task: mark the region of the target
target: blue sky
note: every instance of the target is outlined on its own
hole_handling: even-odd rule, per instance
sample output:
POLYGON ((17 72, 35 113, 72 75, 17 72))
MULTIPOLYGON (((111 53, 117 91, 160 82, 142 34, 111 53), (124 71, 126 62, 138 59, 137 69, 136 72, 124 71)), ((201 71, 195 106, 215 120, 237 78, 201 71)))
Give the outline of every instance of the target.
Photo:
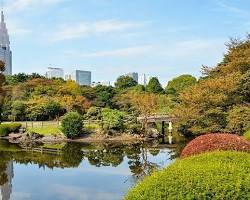
POLYGON ((125 0, 4 0, 4 8, 11 41, 11 46, 13 53, 13 73, 22 72, 28 73, 35 72, 44 74, 48 66, 63 67, 67 73, 74 69, 91 70, 93 74, 93 81, 114 81, 119 75, 134 71, 152 76, 158 76, 164 86, 167 81, 176 76, 186 73, 199 76, 201 65, 213 66, 221 60, 223 55, 227 51, 224 44, 232 37, 243 37, 250 29, 250 0, 244 0, 125 0))

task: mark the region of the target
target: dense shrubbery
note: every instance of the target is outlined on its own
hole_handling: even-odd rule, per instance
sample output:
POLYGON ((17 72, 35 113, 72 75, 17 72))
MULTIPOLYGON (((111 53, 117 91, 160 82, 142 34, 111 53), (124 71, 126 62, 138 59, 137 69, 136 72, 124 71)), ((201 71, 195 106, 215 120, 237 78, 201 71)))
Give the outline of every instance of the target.
POLYGON ((221 150, 249 152, 250 154, 250 142, 247 141, 242 137, 236 135, 230 134, 206 134, 208 135, 203 135, 198 137, 190 142, 184 149, 182 152, 181 157, 186 157, 211 151, 221 150))
POLYGON ((187 200, 192 199, 212 199, 216 200, 225 199, 250 199, 250 155, 249 153, 235 152, 212 152, 180 160, 179 160, 167 168, 159 172, 157 172, 146 178, 134 188, 130 190, 125 200, 138 200, 183 199, 187 200))
POLYGON ((81 115, 76 112, 69 112, 71 113, 67 113, 63 118, 61 126, 62 126, 62 131, 66 137, 71 138, 77 137, 78 136, 82 133, 83 129, 83 120, 81 115))
POLYGON ((20 129, 22 125, 19 123, 11 123, 9 124, 0 124, 0 137, 4 137, 7 136, 11 133, 15 133, 16 132, 20 129))

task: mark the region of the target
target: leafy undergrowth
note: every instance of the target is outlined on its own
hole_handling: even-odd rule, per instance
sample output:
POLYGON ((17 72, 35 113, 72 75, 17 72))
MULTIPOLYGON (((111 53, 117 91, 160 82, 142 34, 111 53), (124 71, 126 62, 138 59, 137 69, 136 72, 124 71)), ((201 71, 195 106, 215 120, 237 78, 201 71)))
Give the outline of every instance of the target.
POLYGON ((215 200, 228 199, 250 199, 250 154, 242 152, 233 152, 225 151, 223 152, 211 152, 200 155, 193 156, 188 158, 178 160, 173 164, 163 170, 154 173, 150 176, 146 178, 131 190, 125 198, 125 200, 154 200, 183 199, 187 200, 192 199, 211 199, 215 200))
POLYGON ((214 151, 218 150, 229 151, 236 151, 249 152, 250 154, 250 142, 246 140, 242 137, 232 134, 206 134, 208 135, 203 135, 196 138, 189 143, 184 149, 181 154, 181 158, 182 158, 203 153, 204 152, 214 151))
POLYGON ((244 136, 245 138, 250 141, 250 130, 248 131, 244 134, 244 136))

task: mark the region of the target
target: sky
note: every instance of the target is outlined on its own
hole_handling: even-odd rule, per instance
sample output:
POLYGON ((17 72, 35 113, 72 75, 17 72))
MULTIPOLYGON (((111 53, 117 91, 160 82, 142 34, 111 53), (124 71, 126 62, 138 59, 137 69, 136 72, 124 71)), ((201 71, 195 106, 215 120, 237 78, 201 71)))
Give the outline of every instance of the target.
POLYGON ((92 81, 114 81, 120 75, 132 72, 144 73, 148 76, 157 76, 163 85, 176 76, 183 74, 189 74, 199 77, 201 65, 214 66, 221 61, 227 50, 225 44, 231 36, 243 38, 250 29, 250 0, 244 0, 115 0, 3 0, 3 6, 6 21, 9 31, 13 56, 13 73, 21 72, 28 73, 36 72, 44 75, 48 66, 61 67, 67 73, 75 69, 92 71, 92 81))

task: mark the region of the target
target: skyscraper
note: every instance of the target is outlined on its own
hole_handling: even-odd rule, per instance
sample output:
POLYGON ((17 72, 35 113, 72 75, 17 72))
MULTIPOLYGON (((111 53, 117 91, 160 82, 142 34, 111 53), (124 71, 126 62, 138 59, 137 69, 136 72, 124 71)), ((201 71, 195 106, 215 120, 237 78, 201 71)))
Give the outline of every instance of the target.
POLYGON ((91 72, 89 71, 76 70, 72 72, 71 75, 71 80, 73 80, 79 84, 80 85, 91 86, 91 72))
POLYGON ((138 73, 136 72, 131 72, 133 73, 129 73, 125 75, 128 76, 132 78, 138 83, 138 73))
POLYGON ((7 182, 2 185, 0 185, 0 200, 9 200, 11 195, 12 189, 12 179, 14 176, 13 165, 13 161, 9 161, 6 165, 5 173, 7 176, 7 182))
POLYGON ((12 73, 12 51, 10 49, 10 44, 8 32, 5 21, 4 20, 4 15, 3 11, 1 11, 1 15, 0 32, 0 60, 2 60, 5 64, 5 69, 4 74, 7 75, 11 75, 12 73))
POLYGON ((147 85, 147 79, 145 74, 140 74, 139 78, 139 82, 138 83, 145 86, 147 85))
POLYGON ((48 67, 45 77, 50 79, 53 78, 64 78, 64 72, 62 68, 58 68, 48 67))

